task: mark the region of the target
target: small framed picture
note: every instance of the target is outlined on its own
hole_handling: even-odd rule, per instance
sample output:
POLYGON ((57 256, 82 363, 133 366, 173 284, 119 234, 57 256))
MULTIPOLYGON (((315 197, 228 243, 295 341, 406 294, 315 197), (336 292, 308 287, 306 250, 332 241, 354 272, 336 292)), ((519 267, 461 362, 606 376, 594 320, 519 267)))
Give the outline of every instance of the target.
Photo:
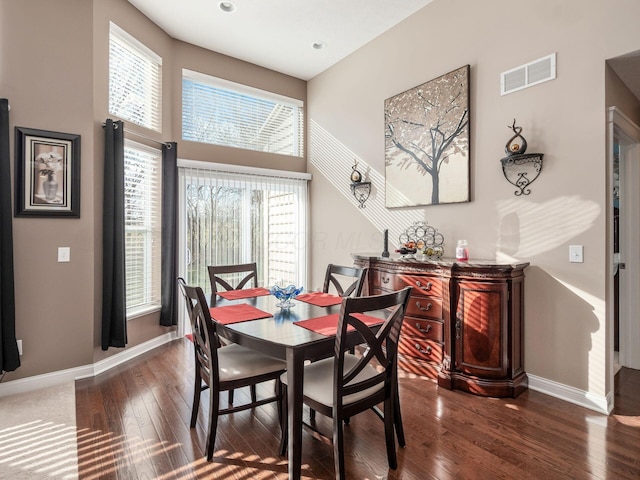
POLYGON ((80 135, 16 127, 16 140, 15 144, 16 162, 15 174, 16 180, 15 216, 48 217, 80 217, 80 135))

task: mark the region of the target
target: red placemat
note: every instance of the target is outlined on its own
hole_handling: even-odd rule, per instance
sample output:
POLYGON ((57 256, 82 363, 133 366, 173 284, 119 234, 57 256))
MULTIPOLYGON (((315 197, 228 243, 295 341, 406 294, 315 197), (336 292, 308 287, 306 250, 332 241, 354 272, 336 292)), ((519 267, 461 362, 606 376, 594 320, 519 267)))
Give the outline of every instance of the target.
POLYGON ((236 305, 232 305, 219 307, 214 307, 210 308, 211 317, 216 321, 222 324, 229 324, 263 318, 271 317, 272 314, 258 309, 247 304, 240 304, 236 305))
MULTIPOLYGON (((337 333, 337 329, 339 318, 339 314, 338 313, 295 322, 296 325, 326 336, 335 336, 337 333)), ((352 315, 357 318, 367 325, 372 326, 380 324, 385 320, 378 317, 374 317, 369 315, 356 313, 352 315)), ((348 331, 353 331, 354 329, 350 324, 348 327, 348 331)))
POLYGON ((242 299, 268 295, 270 294, 269 290, 265 288, 261 287, 244 289, 225 291, 217 292, 217 295, 228 300, 242 299))
POLYGON ((309 292, 297 296, 295 299, 301 301, 312 304, 318 306, 324 307, 341 304, 342 300, 342 297, 336 295, 320 292, 309 292))

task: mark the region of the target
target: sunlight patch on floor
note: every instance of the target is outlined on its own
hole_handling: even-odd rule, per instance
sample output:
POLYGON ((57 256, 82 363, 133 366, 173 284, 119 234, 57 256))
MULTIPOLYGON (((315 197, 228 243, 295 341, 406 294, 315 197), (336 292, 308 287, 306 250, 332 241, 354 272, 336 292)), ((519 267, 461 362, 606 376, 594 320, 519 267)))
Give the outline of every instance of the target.
POLYGON ((640 416, 631 416, 617 415, 613 415, 614 418, 620 423, 627 426, 638 428, 640 428, 640 416))
POLYGON ((75 412, 75 387, 73 381, 63 384, 47 387, 40 390, 0 397, 0 473, 0 477, 15 480, 27 480, 54 479, 69 480, 78 479, 75 412))

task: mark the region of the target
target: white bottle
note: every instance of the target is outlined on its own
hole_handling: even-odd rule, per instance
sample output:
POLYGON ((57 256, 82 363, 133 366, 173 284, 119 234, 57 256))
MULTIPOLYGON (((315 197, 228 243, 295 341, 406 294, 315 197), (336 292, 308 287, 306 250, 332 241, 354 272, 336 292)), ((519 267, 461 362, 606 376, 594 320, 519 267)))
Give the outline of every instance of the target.
POLYGON ((458 240, 458 243, 456 249, 456 260, 459 261, 467 261, 469 260, 469 256, 468 245, 466 240, 458 240))

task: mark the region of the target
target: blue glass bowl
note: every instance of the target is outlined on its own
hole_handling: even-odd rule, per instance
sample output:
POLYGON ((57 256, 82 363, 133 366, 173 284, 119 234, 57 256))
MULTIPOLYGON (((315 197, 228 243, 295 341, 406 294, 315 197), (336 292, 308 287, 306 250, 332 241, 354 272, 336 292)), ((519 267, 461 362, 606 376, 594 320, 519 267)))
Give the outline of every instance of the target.
POLYGON ((292 284, 285 287, 281 287, 277 285, 275 285, 270 289, 270 293, 280 301, 275 305, 282 308, 289 308, 293 306, 292 300, 303 291, 303 287, 297 287, 292 284))

